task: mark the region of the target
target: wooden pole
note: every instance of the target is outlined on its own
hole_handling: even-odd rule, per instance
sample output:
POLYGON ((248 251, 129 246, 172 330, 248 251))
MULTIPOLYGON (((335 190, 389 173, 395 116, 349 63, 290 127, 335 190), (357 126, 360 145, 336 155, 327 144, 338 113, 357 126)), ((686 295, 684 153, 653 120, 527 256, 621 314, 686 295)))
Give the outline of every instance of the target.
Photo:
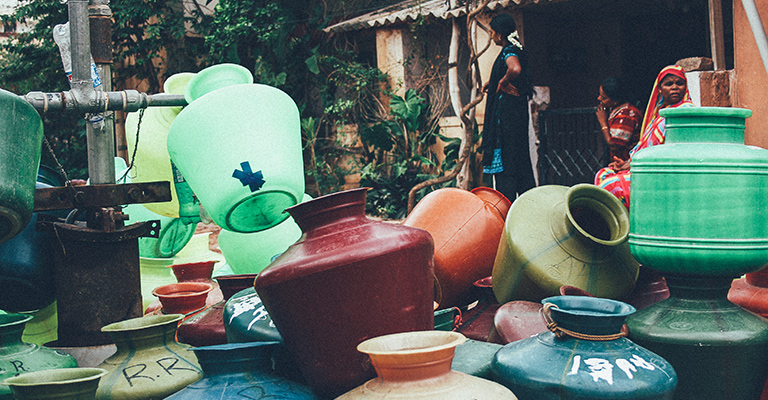
POLYGON ((708 0, 709 4, 709 23, 710 27, 711 57, 716 71, 723 70, 726 68, 725 61, 724 39, 722 15, 722 0, 708 0))

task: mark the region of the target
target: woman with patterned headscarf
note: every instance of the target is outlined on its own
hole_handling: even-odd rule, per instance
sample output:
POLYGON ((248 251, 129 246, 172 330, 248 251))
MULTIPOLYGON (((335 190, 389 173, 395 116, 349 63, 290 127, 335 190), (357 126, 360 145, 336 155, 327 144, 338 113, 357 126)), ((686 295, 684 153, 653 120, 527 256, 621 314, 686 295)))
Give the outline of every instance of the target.
POLYGON ((529 78, 527 55, 522 46, 513 17, 508 14, 499 14, 490 21, 491 36, 495 44, 502 48, 493 65, 489 82, 484 85, 483 91, 487 93, 484 128, 482 142, 484 174, 493 175, 495 189, 513 201, 518 195, 536 186, 529 151, 528 130, 529 126, 528 99, 533 95, 533 87, 529 78))
POLYGON ((696 106, 691 102, 687 84, 687 80, 683 68, 676 65, 670 65, 661 70, 655 81, 643 120, 641 131, 642 135, 636 146, 630 151, 628 160, 623 160, 615 157, 609 166, 598 171, 595 178, 595 184, 609 191, 622 201, 626 208, 629 209, 630 201, 630 164, 631 158, 636 152, 648 147, 665 143, 665 118, 659 116, 659 110, 666 108, 689 107, 696 106))

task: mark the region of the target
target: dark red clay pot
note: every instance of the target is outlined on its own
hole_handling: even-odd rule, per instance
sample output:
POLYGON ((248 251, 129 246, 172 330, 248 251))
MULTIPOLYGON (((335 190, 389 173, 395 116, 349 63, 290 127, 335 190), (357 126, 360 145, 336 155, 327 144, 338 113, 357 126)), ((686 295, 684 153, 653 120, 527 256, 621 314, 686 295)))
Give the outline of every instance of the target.
POLYGON ((239 291, 252 287, 255 277, 259 274, 243 274, 241 275, 231 275, 219 276, 215 278, 219 285, 223 296, 223 300, 207 308, 200 312, 189 316, 184 319, 179 326, 177 332, 177 340, 182 343, 188 344, 197 347, 224 344, 228 343, 223 318, 223 313, 226 301, 239 291))
POLYGON ((290 247, 256 278, 254 287, 309 385, 323 397, 335 397, 360 385, 375 376, 375 371, 366 355, 357 351, 356 346, 366 339, 391 333, 433 329, 434 322, 433 305, 434 290, 433 265, 434 244, 429 233, 421 229, 368 219, 364 214, 367 188, 360 188, 334 193, 305 202, 287 209, 303 232, 301 239, 290 247))

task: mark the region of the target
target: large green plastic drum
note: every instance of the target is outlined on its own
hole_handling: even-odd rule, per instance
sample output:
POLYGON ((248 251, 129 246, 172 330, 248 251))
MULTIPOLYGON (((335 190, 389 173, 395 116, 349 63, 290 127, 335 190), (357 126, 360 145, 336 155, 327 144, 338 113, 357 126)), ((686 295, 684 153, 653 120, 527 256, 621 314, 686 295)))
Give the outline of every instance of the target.
POLYGON ((19 233, 29 222, 32 216, 34 201, 35 184, 41 155, 41 147, 43 135, 43 126, 41 118, 35 109, 28 103, 13 93, 0 89, 0 150, 0 208, 0 243, 4 242, 19 233))
POLYGON ((668 109, 660 112, 666 119, 666 144, 645 149, 635 154, 632 161, 632 187, 629 243, 631 252, 640 263, 665 274, 734 277, 757 270, 768 262, 768 150, 744 144, 745 119, 751 115, 751 110, 732 108, 701 107, 668 109))
POLYGON ((266 85, 252 84, 252 75, 246 68, 232 64, 221 64, 203 70, 190 80, 186 87, 185 95, 189 104, 175 119, 169 131, 167 145, 172 161, 183 175, 213 220, 224 229, 244 233, 261 231, 277 225, 289 216, 283 210, 300 202, 304 193, 304 177, 299 112, 293 100, 281 90, 266 85))

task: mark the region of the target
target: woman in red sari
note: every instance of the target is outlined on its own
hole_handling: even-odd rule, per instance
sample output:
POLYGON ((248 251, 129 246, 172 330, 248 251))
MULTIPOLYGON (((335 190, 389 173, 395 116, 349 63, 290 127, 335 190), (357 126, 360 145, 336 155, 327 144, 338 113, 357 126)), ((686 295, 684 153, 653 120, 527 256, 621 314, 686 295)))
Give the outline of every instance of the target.
POLYGON ((663 68, 656 78, 649 102, 644 116, 641 130, 642 134, 638 144, 629 152, 629 159, 625 160, 615 157, 609 166, 598 171, 595 178, 595 184, 607 190, 620 199, 628 210, 630 205, 630 183, 631 179, 630 168, 631 157, 639 150, 656 145, 663 144, 665 139, 665 118, 659 116, 659 110, 666 108, 689 107, 695 106, 690 99, 685 73, 682 67, 674 65, 663 68))

